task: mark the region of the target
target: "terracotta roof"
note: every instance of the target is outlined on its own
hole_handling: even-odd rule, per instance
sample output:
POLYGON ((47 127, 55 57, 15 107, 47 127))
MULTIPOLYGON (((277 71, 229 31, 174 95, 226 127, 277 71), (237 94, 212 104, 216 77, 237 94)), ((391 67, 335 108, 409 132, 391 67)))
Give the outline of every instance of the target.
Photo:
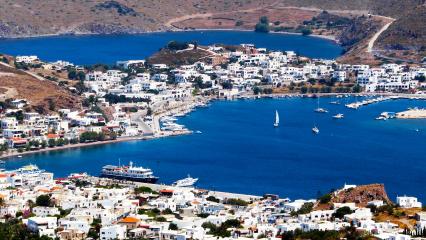
POLYGON ((174 191, 170 189, 164 189, 159 191, 161 192, 159 193, 173 193, 174 191))
POLYGON ((136 218, 132 217, 126 217, 122 219, 118 222, 123 223, 138 223, 140 220, 136 218))
POLYGON ((51 133, 50 132, 47 136, 47 138, 58 138, 59 136, 59 135, 51 133))

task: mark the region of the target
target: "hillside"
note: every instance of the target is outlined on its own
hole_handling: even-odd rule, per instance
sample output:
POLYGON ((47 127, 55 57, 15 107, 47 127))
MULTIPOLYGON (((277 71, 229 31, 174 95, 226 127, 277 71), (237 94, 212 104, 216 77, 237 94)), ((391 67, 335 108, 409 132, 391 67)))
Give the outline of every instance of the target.
POLYGON ((400 50, 408 49, 421 50, 426 50, 426 29, 425 25, 426 17, 426 5, 422 5, 402 16, 393 23, 389 28, 389 29, 382 34, 379 39, 379 45, 386 49, 402 49, 400 50))
POLYGON ((63 108, 75 109, 81 106, 79 98, 71 94, 54 83, 47 80, 40 80, 20 70, 0 64, 0 100, 4 101, 6 99, 12 98, 19 99, 23 98, 28 100, 31 109, 41 113, 45 113, 63 108))
MULTIPOLYGON (((237 0, 233 1, 221 0, 216 1, 206 0, 178 0, 174 1, 160 0, 75 0, 71 1, 59 0, 30 1, 26 0, 0 0, 0 37, 22 37, 57 34, 109 34, 134 33, 201 28, 253 29, 260 16, 267 16, 272 24, 281 31, 292 31, 313 18, 318 16, 325 10, 335 15, 352 18, 370 14, 392 17, 397 20, 380 36, 375 45, 376 50, 390 49, 392 52, 383 52, 382 55, 394 55, 400 58, 413 55, 419 60, 424 53, 412 52, 394 53, 397 49, 412 50, 424 49, 425 43, 426 30, 422 23, 426 21, 425 0, 271 0, 237 0)), ((358 46, 364 39, 372 36, 371 31, 379 29, 377 22, 356 22, 349 30, 343 32, 326 29, 314 30, 314 34, 331 35, 335 36, 349 49, 364 49, 366 46, 358 46)))

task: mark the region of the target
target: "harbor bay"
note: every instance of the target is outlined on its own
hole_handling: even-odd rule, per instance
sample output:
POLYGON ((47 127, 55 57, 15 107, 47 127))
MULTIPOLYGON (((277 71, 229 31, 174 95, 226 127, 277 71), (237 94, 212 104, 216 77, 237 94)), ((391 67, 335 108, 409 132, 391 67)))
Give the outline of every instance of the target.
POLYGON ((151 168, 160 179, 159 183, 170 184, 188 174, 199 179, 197 186, 205 189, 260 195, 267 193, 279 194, 284 197, 299 198, 316 198, 315 193, 319 191, 323 193, 347 183, 353 184, 384 183, 389 194, 393 199, 398 194, 417 195, 422 201, 426 200, 423 190, 423 179, 425 175, 424 158, 426 151, 423 147, 426 130, 426 124, 423 120, 407 119, 390 119, 386 122, 374 119, 383 112, 396 112, 416 107, 422 108, 426 107, 426 102, 419 100, 409 100, 405 99, 389 100, 364 106, 356 110, 345 107, 344 105, 365 99, 361 97, 351 97, 343 98, 325 97, 320 99, 320 105, 330 111, 325 114, 316 113, 317 99, 293 97, 294 98, 221 101, 213 101, 209 107, 196 109, 188 115, 178 119, 178 123, 184 125, 195 133, 194 134, 144 141, 133 141, 28 155, 6 161, 6 169, 14 169, 30 163, 36 164, 41 168, 54 173, 58 177, 64 177, 71 173, 84 171, 95 176, 99 175, 102 166, 109 164, 127 164, 132 160, 135 164, 151 168), (280 115, 280 126, 275 129, 273 125, 276 109, 280 115), (321 130, 320 134, 312 134, 311 129, 316 124, 321 130), (333 119, 332 116, 338 113, 344 113, 345 119, 333 119), (341 104, 329 104, 337 101, 341 104))

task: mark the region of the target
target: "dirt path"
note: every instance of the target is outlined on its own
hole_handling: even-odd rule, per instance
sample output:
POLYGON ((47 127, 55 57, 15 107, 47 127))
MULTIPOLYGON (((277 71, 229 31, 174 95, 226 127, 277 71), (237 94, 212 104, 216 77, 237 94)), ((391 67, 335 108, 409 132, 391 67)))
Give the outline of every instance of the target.
POLYGON ((224 14, 235 13, 248 12, 252 12, 263 9, 267 7, 273 7, 280 3, 280 1, 277 1, 273 3, 267 6, 264 6, 253 8, 229 11, 217 12, 214 13, 212 12, 200 14, 192 14, 186 15, 179 17, 173 18, 166 22, 165 25, 167 28, 174 29, 181 29, 175 26, 176 23, 196 18, 205 18, 210 17, 216 14, 224 14))
POLYGON ((395 21, 395 19, 386 17, 382 17, 385 18, 390 22, 387 23, 369 40, 367 50, 368 53, 372 53, 373 51, 374 45, 376 41, 382 33, 388 29, 391 24, 395 21))

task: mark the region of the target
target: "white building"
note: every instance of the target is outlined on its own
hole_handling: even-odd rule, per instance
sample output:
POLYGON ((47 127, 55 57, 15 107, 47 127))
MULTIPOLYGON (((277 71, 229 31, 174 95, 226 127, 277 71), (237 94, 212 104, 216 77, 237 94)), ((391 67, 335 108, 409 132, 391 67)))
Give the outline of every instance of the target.
POLYGON ((110 226, 102 227, 100 230, 100 239, 103 240, 109 240, 122 239, 126 239, 126 226, 122 225, 114 225, 110 226))
POLYGON ((420 208, 422 207, 422 203, 417 201, 419 200, 415 197, 411 197, 403 196, 401 197, 397 197, 397 203, 400 207, 405 208, 420 208))

